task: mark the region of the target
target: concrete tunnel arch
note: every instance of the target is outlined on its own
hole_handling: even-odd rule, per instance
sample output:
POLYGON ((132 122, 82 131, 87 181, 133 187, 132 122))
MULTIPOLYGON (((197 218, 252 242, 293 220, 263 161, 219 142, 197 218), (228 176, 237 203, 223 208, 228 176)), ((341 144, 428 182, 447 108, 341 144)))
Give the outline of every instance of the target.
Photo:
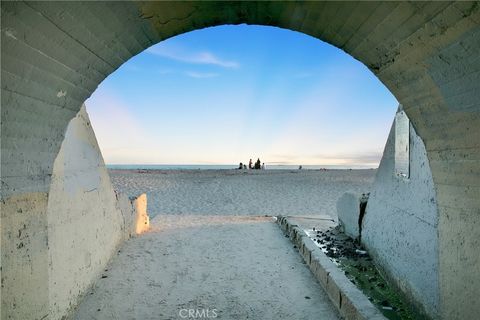
MULTIPOLYGON (((41 221, 46 211, 53 164, 58 153, 68 124, 101 81, 128 59, 154 44, 181 33, 211 26, 242 23, 275 26, 308 34, 338 47, 366 65, 389 89, 402 105, 426 147, 438 200, 440 317, 444 319, 471 318, 480 311, 478 305, 472 305, 470 298, 478 295, 480 255, 475 254, 480 238, 480 65, 480 7, 478 2, 150 2, 1 2, 1 65, 2 73, 1 120, 2 256, 9 247, 10 233, 18 225, 35 225, 30 250, 36 252, 35 258, 24 258, 36 273, 43 274, 49 241, 32 241, 49 237, 41 221)), ((24 282, 37 284, 31 294, 21 296, 31 302, 32 314, 43 310, 44 302, 37 296, 42 289, 41 276, 24 274, 24 282)), ((9 261, 2 257, 2 280, 8 285, 8 278, 3 277, 9 261)), ((5 311, 2 300, 2 319, 5 311)))

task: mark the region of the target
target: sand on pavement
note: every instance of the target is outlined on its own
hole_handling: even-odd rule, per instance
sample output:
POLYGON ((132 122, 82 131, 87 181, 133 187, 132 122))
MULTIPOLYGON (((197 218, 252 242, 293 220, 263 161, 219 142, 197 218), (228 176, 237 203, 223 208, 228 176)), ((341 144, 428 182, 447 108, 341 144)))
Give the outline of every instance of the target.
POLYGON ((232 319, 339 319, 338 315, 328 298, 288 239, 280 231, 271 217, 206 215, 161 215, 152 220, 152 230, 139 237, 128 240, 110 263, 103 279, 98 279, 93 289, 88 293, 74 315, 74 319, 188 319, 188 310, 193 310, 205 318, 232 319))

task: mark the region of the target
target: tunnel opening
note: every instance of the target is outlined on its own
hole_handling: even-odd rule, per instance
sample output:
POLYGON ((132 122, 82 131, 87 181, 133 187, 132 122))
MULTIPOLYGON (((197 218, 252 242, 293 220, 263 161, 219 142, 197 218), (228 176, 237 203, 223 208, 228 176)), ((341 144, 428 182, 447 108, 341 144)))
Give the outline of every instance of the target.
MULTIPOLYGON (((107 78, 85 103, 103 159, 117 163, 109 173, 115 189, 131 197, 145 192, 148 198, 148 209, 153 229, 168 233, 174 230, 183 234, 199 231, 199 225, 207 229, 212 226, 251 224, 255 217, 285 215, 321 215, 336 219, 335 204, 344 191, 361 193, 369 190, 374 178, 374 167, 379 160, 397 102, 384 86, 360 63, 339 50, 312 38, 286 30, 255 26, 232 26, 207 29, 175 37, 150 48, 133 58, 107 78), (196 167, 189 164, 179 171, 171 170, 178 163, 188 163, 184 159, 176 160, 176 153, 185 149, 211 156, 205 160, 214 161, 223 154, 205 150, 218 139, 227 142, 215 149, 235 156, 227 160, 231 165, 226 171, 212 165, 208 170, 190 170, 196 167), (247 163, 251 150, 262 151, 266 148, 269 152, 266 157, 267 170, 235 170, 235 158, 247 163), (319 147, 325 155, 303 159, 294 155, 306 151, 294 148, 305 144, 308 152, 319 147), (145 154, 172 155, 169 165, 155 165, 158 157, 141 158, 145 154), (210 48, 216 42, 225 48, 234 43, 232 52, 241 52, 241 59, 230 58, 233 54, 228 50, 218 52, 218 47, 210 48), (176 139, 177 135, 182 136, 182 127, 187 127, 186 140, 176 139), (169 147, 155 145, 164 136, 169 147), (234 154, 229 148, 245 149, 246 153, 234 154), (282 158, 271 158, 285 150, 291 151, 282 158), (116 157, 135 157, 127 164, 116 157), (187 44, 204 41, 199 49, 187 44), (112 145, 127 154, 113 153, 112 145), (328 149, 339 145, 345 145, 344 150, 328 149), (234 103, 249 95, 250 99, 239 104, 234 103), (237 118, 243 120, 243 126, 235 126, 237 118), (235 137, 239 137, 243 144, 234 145, 235 137), (299 162, 282 163, 285 157, 299 162), (336 163, 311 163, 317 161, 340 161, 336 163), (319 65, 312 61, 313 57, 322 61, 319 65), (146 132, 142 137, 136 136, 141 130, 146 132), (227 97, 218 96, 217 92, 226 93, 227 97), (317 146, 313 143, 318 137, 321 141, 317 146), (134 163, 139 158, 148 163, 134 163), (345 147, 355 149, 353 154, 345 147), (248 70, 241 75, 242 67, 248 70), (352 167, 364 169, 351 171, 352 167), (241 127, 241 133, 233 131, 241 127), (265 144, 267 139, 273 147, 265 144), (290 62, 301 61, 301 65, 290 62), (186 107, 189 102, 194 108, 186 107), (302 85, 308 88, 302 92, 302 85), (204 84, 214 82, 209 87, 204 84)), ((79 314, 84 314, 86 305, 99 302, 92 297, 80 306, 79 314)))
MULTIPOLYGON (((478 70, 479 8, 477 2, 410 3, 406 2, 336 3, 215 2, 197 3, 128 2, 115 4, 107 3, 77 3, 9 2, 1 4, 2 20, 2 290, 2 315, 13 315, 24 320, 39 314, 59 315, 58 304, 67 305, 73 301, 57 293, 49 266, 49 258, 54 251, 69 252, 63 245, 66 235, 55 238, 48 220, 48 206, 51 201, 52 171, 70 120, 74 118, 83 102, 103 79, 131 57, 157 42, 187 31, 215 25, 244 23, 272 25, 302 32, 323 40, 345 50, 367 66, 397 97, 422 141, 431 169, 437 199, 438 221, 430 222, 420 215, 413 215, 420 226, 429 225, 437 230, 438 245, 431 274, 435 274, 434 286, 421 287, 416 284, 426 273, 416 277, 406 272, 408 289, 432 316, 453 319, 469 318, 478 313, 466 297, 475 295, 479 257, 474 254, 479 233, 478 224, 478 138, 479 122, 478 93, 478 70), (11 236, 24 227, 22 234, 32 241, 22 241, 22 247, 11 236), (22 306, 15 304, 16 300, 29 301, 22 306), (38 290, 30 290, 30 283, 35 283, 38 290), (49 292, 48 297, 37 292, 49 292), (24 251, 35 252, 29 256, 24 251)), ((81 292, 86 288, 76 282, 71 291, 81 292)), ((408 214, 416 208, 400 211, 389 208, 389 212, 408 214)), ((93 258, 88 255, 75 257, 87 263, 93 258)), ((61 176, 57 180, 63 188, 65 177, 61 176)), ((81 225, 90 226, 92 221, 83 221, 81 225)), ((65 190, 74 190, 66 183, 65 190)))
MULTIPOLYGON (((290 31, 254 26, 231 26, 210 28, 170 39, 146 50, 147 60, 140 54, 122 66, 112 77, 117 82, 109 85, 107 78, 86 104, 95 130, 98 125, 108 131, 117 124, 125 134, 130 126, 114 119, 115 105, 109 108, 103 119, 95 119, 95 108, 102 108, 101 103, 110 103, 101 97, 102 91, 108 90, 108 97, 121 105, 121 114, 140 115, 143 107, 136 103, 129 111, 127 104, 118 97, 118 92, 130 94, 135 99, 125 99, 130 103, 139 98, 152 102, 158 113, 148 116, 155 119, 163 113, 177 130, 167 129, 157 136, 167 136, 171 140, 182 131, 178 129, 185 125, 181 118, 205 119, 205 123, 194 131, 203 139, 197 140, 189 134, 190 146, 183 141, 182 148, 201 150, 215 141, 218 132, 228 135, 222 128, 215 128, 211 139, 205 138, 204 126, 212 127, 230 114, 245 119, 241 111, 247 109, 246 114, 268 129, 263 132, 254 126, 243 129, 249 135, 241 134, 247 145, 240 148, 262 150, 254 144, 270 137, 266 133, 271 132, 280 133, 280 140, 286 139, 279 128, 269 128, 269 122, 279 122, 275 115, 279 113, 292 114, 291 109, 306 110, 301 119, 316 119, 315 126, 328 129, 327 123, 337 121, 336 125, 351 132, 356 131, 370 137, 379 137, 376 161, 380 161, 381 153, 397 102, 363 65, 338 50, 308 37, 308 46, 302 43, 294 37, 306 37, 299 34, 289 37, 290 31), (194 99, 190 103, 202 111, 198 113, 180 106, 180 118, 175 117, 176 103, 185 103, 170 100, 166 95, 178 96, 172 86, 167 86, 169 92, 158 88, 153 96, 146 93, 153 88, 144 84, 151 82, 157 87, 167 85, 158 77, 166 77, 181 89, 183 95, 194 99), (222 90, 228 92, 230 104, 248 94, 248 89, 256 91, 248 106, 234 105, 229 108, 212 106, 212 101, 226 101, 214 95, 219 86, 218 80, 209 88, 198 84, 199 80, 203 83, 221 76, 222 90), (232 52, 218 52, 218 48, 211 48, 212 43, 222 43, 222 49, 232 44, 220 37, 232 38, 237 50, 242 47, 242 60, 221 57, 232 57, 232 52), (274 52, 276 57, 248 48, 257 39, 261 39, 262 49, 274 52), (257 75, 239 75, 241 67, 253 69, 263 68, 257 75), (320 66, 305 64, 307 56, 323 60, 320 66), (307 92, 309 99, 302 98, 300 85, 308 86, 315 94, 307 92), (324 112, 345 114, 348 109, 352 115, 331 119, 324 112), (269 38, 278 39, 289 38, 279 47, 265 40, 269 38), (244 61, 263 54, 262 62, 250 65, 244 61), (247 78, 249 83, 255 83, 255 89, 242 87, 242 78, 247 78), (201 50, 187 45, 207 39, 201 50), (281 60, 302 60, 303 65, 287 64, 281 60), (389 108, 382 117, 372 116, 381 108, 389 108), (324 54, 313 49, 313 43, 323 46, 324 54), (234 79, 218 74, 232 72, 236 73, 234 79), (161 70, 152 76, 140 70, 161 70), (230 79, 234 86, 233 91, 223 84, 230 79), (287 101, 292 107, 279 106, 279 101, 287 101), (374 127, 383 120, 382 131, 374 127), (210 107, 216 111, 216 115, 204 110, 210 107), (295 92, 284 92, 290 86, 295 88, 295 92), (324 113, 314 113, 310 109, 321 109, 324 113), (267 71, 277 76, 268 77, 263 74, 267 71), (140 89, 136 91, 130 87, 137 83, 140 89), (197 86, 206 91, 204 99, 197 86), (202 69, 190 71, 193 65, 202 69), (151 59, 153 54, 162 64, 151 59), (277 103, 273 109, 269 99, 277 103), (268 107, 266 112, 261 108, 265 103, 268 107), (297 52, 301 52, 304 59, 299 59, 297 52), (190 83, 187 78, 193 78, 196 82, 190 83), (345 99, 349 94, 356 98, 345 99), (216 37, 215 32, 224 33, 216 37), (288 69, 283 73, 276 70, 288 69), (305 69, 312 73, 306 75, 305 69), (335 106, 326 106, 329 102, 335 106), (360 109, 358 113, 351 109, 360 109), (146 78, 143 82, 138 77, 146 78), (238 96, 232 95, 237 90, 238 96), (210 36, 197 35, 204 33, 210 36)), ((362 164, 367 170, 355 172, 344 169, 363 168, 361 163, 344 163, 307 165, 303 162, 277 166, 278 158, 267 162, 267 171, 235 170, 234 159, 229 159, 230 164, 221 169, 221 165, 201 166, 189 164, 178 167, 173 161, 166 165, 155 165, 155 160, 147 164, 116 164, 109 173, 115 188, 131 195, 146 191, 149 201, 149 213, 163 232, 175 230, 182 233, 198 232, 198 228, 252 223, 247 217, 288 215, 305 216, 322 215, 336 221, 335 204, 346 190, 360 194, 369 190, 373 181, 375 164, 362 164), (304 169, 297 169, 300 163, 304 169)), ((299 131, 304 127, 313 131, 311 135, 325 141, 324 135, 333 137, 340 131, 316 133, 312 124, 298 121, 285 127, 299 131)), ((142 142, 131 140, 121 147, 128 152, 130 146, 134 146, 135 156, 142 153, 135 148, 142 142)), ((345 137, 341 142, 330 139, 332 144, 338 145, 361 135, 356 133, 345 137)), ((147 148, 169 154, 176 154, 169 149, 157 146, 147 148)), ((295 136, 289 140, 301 144, 312 139, 295 136)), ((367 202, 360 202, 361 213, 358 221, 361 231, 361 222, 367 202)), ((109 141, 97 133, 100 149, 109 148, 102 144, 102 140, 109 141)), ((330 145, 317 147, 311 142, 308 149, 327 149, 330 145)), ((359 145, 368 150, 368 139, 362 139, 359 145)), ((248 153, 238 157, 247 164, 248 153)), ((361 161, 362 155, 353 155, 352 159, 361 161)), ((142 106, 152 113, 152 106, 142 106)), ((280 149, 292 149, 280 144, 280 149)), ((229 131, 236 127, 229 123, 229 131)), ((375 161, 371 155, 368 161, 375 161)), ((122 136, 118 131, 114 136, 122 136)))
MULTIPOLYGON (((309 36, 283 29, 261 26, 240 25, 236 26, 219 26, 183 34, 162 42, 131 59, 103 82, 86 103, 107 167, 114 170, 113 183, 123 190, 128 178, 115 169, 164 170, 163 176, 167 177, 170 169, 205 169, 236 168, 238 162, 248 163, 248 159, 260 157, 269 169, 298 169, 299 165, 313 170, 340 169, 369 169, 378 166, 390 123, 398 103, 391 94, 365 66, 340 50, 309 36)), ((179 186, 170 188, 156 184, 163 194, 151 189, 154 182, 149 182, 147 190, 151 214, 166 213, 175 214, 201 212, 209 209, 190 203, 183 213, 178 204, 192 197, 202 199, 201 192, 208 192, 213 198, 204 200, 211 203, 215 202, 213 190, 223 190, 220 202, 225 202, 221 210, 234 215, 237 209, 242 214, 290 214, 294 212, 329 214, 336 220, 335 202, 345 190, 340 189, 329 201, 318 197, 323 193, 312 178, 306 183, 311 186, 307 198, 285 192, 291 189, 297 191, 299 184, 286 185, 288 178, 279 178, 280 185, 272 194, 270 185, 254 181, 255 186, 274 210, 268 210, 264 203, 250 200, 255 196, 243 182, 233 182, 235 186, 219 185, 219 176, 204 177, 205 190, 196 189, 194 184, 188 187, 191 196, 179 186), (306 208, 298 211, 289 201, 296 198, 294 205, 306 208), (242 203, 250 203, 250 208, 242 203)), ((361 180, 366 179, 371 184, 375 171, 368 171, 352 178, 358 194, 368 191, 368 187, 361 189, 361 180)), ((142 191, 140 186, 134 186, 137 193, 142 191)), ((140 182, 130 180, 130 184, 134 185, 140 182)), ((173 180, 165 184, 177 185, 173 180)))

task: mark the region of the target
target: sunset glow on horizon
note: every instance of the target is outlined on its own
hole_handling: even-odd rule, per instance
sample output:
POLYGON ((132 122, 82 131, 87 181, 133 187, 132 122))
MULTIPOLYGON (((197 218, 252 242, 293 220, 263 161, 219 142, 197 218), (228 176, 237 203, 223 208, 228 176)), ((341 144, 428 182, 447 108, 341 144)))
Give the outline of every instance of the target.
POLYGON ((106 79, 85 103, 106 164, 235 164, 258 158, 268 164, 336 165, 376 167, 379 163, 398 103, 388 89, 362 64, 339 49, 306 35, 279 28, 241 25, 209 28, 182 34, 153 46, 129 60, 106 79))

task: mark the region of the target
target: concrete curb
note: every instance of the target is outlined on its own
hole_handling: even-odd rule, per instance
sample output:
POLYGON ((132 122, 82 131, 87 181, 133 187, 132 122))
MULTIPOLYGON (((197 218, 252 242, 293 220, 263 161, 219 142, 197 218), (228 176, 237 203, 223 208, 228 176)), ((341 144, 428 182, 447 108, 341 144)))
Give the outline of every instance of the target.
POLYGON ((298 225, 292 224, 287 217, 277 216, 277 223, 284 232, 297 247, 301 255, 315 277, 325 290, 342 317, 346 319, 366 319, 383 320, 387 319, 383 315, 368 299, 344 274, 313 242, 298 225))

